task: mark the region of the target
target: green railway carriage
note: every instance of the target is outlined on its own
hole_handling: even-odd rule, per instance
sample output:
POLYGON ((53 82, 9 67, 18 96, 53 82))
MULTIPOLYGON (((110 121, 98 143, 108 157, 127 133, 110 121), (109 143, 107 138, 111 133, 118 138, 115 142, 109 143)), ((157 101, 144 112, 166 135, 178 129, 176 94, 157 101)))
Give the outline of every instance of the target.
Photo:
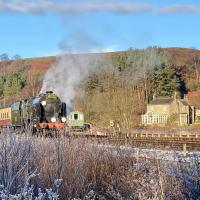
POLYGON ((21 105, 21 101, 20 101, 13 103, 11 106, 11 122, 13 126, 21 126, 22 124, 22 118, 21 105))
POLYGON ((80 128, 84 129, 84 114, 82 112, 76 111, 72 111, 74 112, 70 112, 67 118, 67 125, 70 127, 76 128, 80 128))
POLYGON ((31 120, 32 100, 32 98, 30 98, 20 101, 18 101, 12 104, 11 107, 11 121, 13 126, 25 126, 29 124, 31 120))
POLYGON ((24 121, 24 125, 28 125, 31 121, 32 115, 32 109, 33 103, 32 105, 33 97, 30 97, 22 101, 21 107, 22 119, 23 123, 24 121))

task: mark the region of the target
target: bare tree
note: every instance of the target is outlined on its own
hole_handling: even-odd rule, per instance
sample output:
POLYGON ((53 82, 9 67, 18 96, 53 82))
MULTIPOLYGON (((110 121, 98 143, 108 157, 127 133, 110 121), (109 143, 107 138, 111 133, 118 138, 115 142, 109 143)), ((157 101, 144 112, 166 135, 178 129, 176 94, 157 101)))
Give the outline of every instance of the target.
POLYGON ((37 71, 29 71, 27 74, 27 80, 29 85, 31 89, 31 95, 34 96, 38 94, 40 90, 41 84, 40 84, 42 79, 41 78, 41 74, 37 71))
POLYGON ((200 55, 196 55, 194 56, 193 57, 193 65, 196 79, 199 83, 200 79, 200 55))
POLYGON ((4 53, 0 55, 0 58, 1 64, 3 68, 3 74, 5 77, 6 71, 6 65, 8 64, 9 58, 7 53, 4 53))

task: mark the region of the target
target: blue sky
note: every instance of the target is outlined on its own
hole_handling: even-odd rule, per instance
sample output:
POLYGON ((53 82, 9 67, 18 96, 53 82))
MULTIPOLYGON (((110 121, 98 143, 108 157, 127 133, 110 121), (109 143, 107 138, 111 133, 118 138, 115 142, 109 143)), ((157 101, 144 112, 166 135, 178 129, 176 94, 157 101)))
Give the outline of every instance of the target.
POLYGON ((172 47, 194 47, 200 49, 200 1, 194 0, 185 1, 181 0, 162 1, 154 0, 139 1, 129 0, 86 1, 82 0, 72 1, 68 0, 64 1, 21 1, 23 0, 8 1, 0 0, 0 54, 6 52, 11 57, 16 54, 26 57, 36 57, 52 55, 56 55, 62 51, 69 52, 87 52, 125 50, 129 48, 144 48, 149 46, 172 47))

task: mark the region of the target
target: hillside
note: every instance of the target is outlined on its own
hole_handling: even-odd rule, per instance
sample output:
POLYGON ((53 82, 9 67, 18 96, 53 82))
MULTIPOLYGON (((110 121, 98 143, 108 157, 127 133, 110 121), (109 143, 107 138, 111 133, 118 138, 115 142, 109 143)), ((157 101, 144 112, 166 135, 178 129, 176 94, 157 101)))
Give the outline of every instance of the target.
MULTIPOLYGON (((21 66, 22 70, 25 65, 25 71, 23 72, 27 73, 29 72, 34 74, 37 70, 38 71, 43 74, 44 73, 49 69, 54 62, 56 58, 57 57, 52 56, 50 57, 46 57, 30 58, 24 59, 18 64, 14 63, 13 65, 11 61, 10 60, 6 66, 5 74, 9 74, 11 72, 23 62, 23 64, 19 67, 20 69, 21 66)), ((164 48, 162 49, 171 59, 173 64, 180 67, 185 66, 189 67, 193 64, 195 56, 200 56, 200 50, 185 48, 164 48)), ((108 57, 111 57, 117 53, 120 53, 118 52, 110 52, 106 53, 93 53, 89 54, 92 56, 101 55, 108 57)), ((3 70, 4 70, 2 65, 0 65, 0 74, 4 74, 3 70)))
MULTIPOLYGON (((169 55, 172 60, 173 64, 174 64, 177 66, 190 66, 196 56, 200 56, 200 50, 187 48, 180 48, 176 47, 178 48, 162 48, 163 51, 168 55, 169 55)), ((38 67, 43 71, 47 70, 50 66, 55 60, 55 57, 41 57, 39 58, 34 58, 26 59, 27 63, 30 64, 32 69, 38 68, 38 67)), ((107 53, 91 53, 92 56, 99 55, 99 54, 105 56, 110 57, 115 54, 120 52, 109 52, 107 53)))
MULTIPOLYGON (((140 115, 145 112, 146 103, 152 98, 155 92, 166 95, 172 95, 174 89, 178 87, 182 92, 200 90, 200 50, 181 48, 166 48, 162 49, 154 47, 141 50, 132 50, 121 52, 115 52, 96 54, 98 53, 80 55, 83 57, 86 56, 93 58, 100 55, 105 58, 103 62, 98 63, 98 66, 92 74, 88 74, 80 83, 79 89, 76 88, 77 96, 73 103, 74 108, 78 110, 82 110, 85 114, 88 121, 101 126, 106 126, 111 119, 119 121, 124 128, 132 127, 140 123, 140 115), (176 76, 176 86, 171 86, 170 91, 166 91, 162 93, 163 88, 158 88, 157 80, 152 80, 155 72, 154 67, 163 64, 169 66, 166 70, 176 76), (81 89, 82 93, 78 93, 81 89), (82 94, 84 90, 85 95, 82 94), (110 69, 110 63, 112 66, 110 69)), ((0 63, 0 99, 1 106, 6 106, 14 101, 38 94, 41 88, 44 75, 47 71, 56 61, 56 57, 42 57, 40 58, 31 58, 25 59, 7 60, 0 63)), ((59 71, 63 70, 55 68, 55 74, 59 71)), ((59 87, 66 88, 66 85, 60 84, 59 87)), ((79 55, 72 55, 75 57, 81 56, 79 55)), ((62 76, 66 79, 68 77, 62 76)), ((70 55, 68 55, 70 60, 70 55)))
MULTIPOLYGON (((162 50, 170 57, 173 64, 179 67, 181 67, 185 66, 189 67, 193 64, 195 56, 200 56, 200 50, 185 48, 163 48, 162 50)), ((54 62, 56 58, 56 57, 51 56, 53 57, 46 57, 32 58, 24 59, 24 60, 28 67, 28 71, 32 72, 39 71, 42 73, 45 73, 54 62)), ((108 57, 113 57, 111 56, 115 54, 120 52, 109 52, 107 53, 91 53, 92 56, 101 55, 108 57)), ((2 73, 2 68, 0 68, 0 73, 2 73)))
POLYGON ((164 48, 164 53, 165 51, 167 55, 169 55, 172 61, 175 65, 180 67, 182 66, 186 66, 190 67, 194 60, 194 59, 196 56, 200 56, 200 51, 195 49, 183 48, 164 48))

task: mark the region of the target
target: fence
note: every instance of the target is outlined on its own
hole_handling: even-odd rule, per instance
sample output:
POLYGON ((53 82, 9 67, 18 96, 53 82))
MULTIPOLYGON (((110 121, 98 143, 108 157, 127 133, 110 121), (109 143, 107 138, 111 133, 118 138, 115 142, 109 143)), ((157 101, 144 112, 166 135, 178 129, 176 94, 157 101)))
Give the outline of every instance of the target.
POLYGON ((167 115, 157 114, 152 115, 144 114, 146 115, 142 115, 142 124, 146 125, 151 124, 166 124, 168 119, 168 116, 167 115))

